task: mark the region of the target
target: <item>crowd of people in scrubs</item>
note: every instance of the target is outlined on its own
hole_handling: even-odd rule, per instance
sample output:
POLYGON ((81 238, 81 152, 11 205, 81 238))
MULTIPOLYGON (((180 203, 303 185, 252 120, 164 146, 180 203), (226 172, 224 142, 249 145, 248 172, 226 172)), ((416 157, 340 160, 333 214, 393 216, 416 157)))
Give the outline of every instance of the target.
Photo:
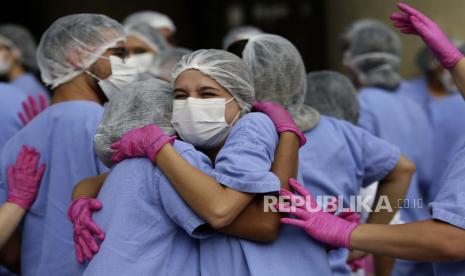
POLYGON ((50 25, 37 43, 27 28, 14 24, 0 24, 0 275, 203 275, 260 276, 341 275, 465 275, 465 43, 447 36, 433 19, 405 3, 392 5, 391 26, 374 19, 355 20, 339 36, 345 75, 334 71, 307 71, 298 48, 285 37, 253 26, 239 26, 226 33, 221 49, 190 49, 173 44, 177 26, 167 15, 153 11, 138 11, 119 22, 103 14, 82 13, 63 16, 50 25), (402 50, 401 35, 415 36, 424 43, 415 60, 423 76, 405 80, 400 73, 402 50))

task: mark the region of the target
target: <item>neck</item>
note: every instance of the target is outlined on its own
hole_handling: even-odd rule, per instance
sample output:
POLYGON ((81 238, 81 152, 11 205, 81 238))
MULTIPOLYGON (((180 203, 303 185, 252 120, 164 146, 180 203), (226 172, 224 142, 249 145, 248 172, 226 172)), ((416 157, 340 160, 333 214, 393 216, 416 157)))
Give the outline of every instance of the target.
POLYGON ((25 71, 21 65, 15 63, 12 67, 11 69, 8 73, 7 77, 9 81, 13 81, 17 78, 24 74, 25 72, 25 71))
POLYGON ((437 98, 443 97, 447 95, 447 93, 443 85, 439 80, 435 79, 428 79, 428 86, 431 96, 437 98))
POLYGON ((86 81, 84 75, 81 75, 66 83, 60 85, 53 90, 53 96, 50 103, 55 104, 61 102, 69 101, 82 100, 93 101, 103 105, 103 100, 98 94, 86 81))

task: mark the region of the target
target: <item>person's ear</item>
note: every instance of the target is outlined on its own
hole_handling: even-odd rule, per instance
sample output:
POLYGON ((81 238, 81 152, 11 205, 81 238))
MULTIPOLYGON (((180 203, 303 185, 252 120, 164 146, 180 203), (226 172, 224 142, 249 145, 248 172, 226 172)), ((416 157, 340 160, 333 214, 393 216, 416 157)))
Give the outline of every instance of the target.
POLYGON ((15 61, 17 61, 19 63, 21 59, 22 55, 20 50, 16 48, 14 48, 10 50, 11 53, 15 61))
POLYGON ((84 69, 84 66, 81 61, 80 56, 77 51, 73 50, 72 50, 68 52, 67 58, 68 62, 75 67, 79 69, 84 69))

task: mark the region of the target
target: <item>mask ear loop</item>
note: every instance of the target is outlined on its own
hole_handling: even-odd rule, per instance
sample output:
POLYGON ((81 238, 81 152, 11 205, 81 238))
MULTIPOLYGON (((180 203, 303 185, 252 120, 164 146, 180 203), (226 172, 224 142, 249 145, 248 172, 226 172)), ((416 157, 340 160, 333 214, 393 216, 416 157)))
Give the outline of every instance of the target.
MULTIPOLYGON (((234 125, 234 124, 239 117, 241 113, 240 109, 239 111, 233 120, 229 125, 230 126, 234 125)), ((225 105, 232 101, 234 98, 235 97, 232 97, 226 101, 225 104, 225 105)))
MULTIPOLYGON (((102 81, 102 79, 97 76, 89 71, 90 70, 86 69, 83 71, 92 77, 99 81, 102 81)), ((111 65, 111 60, 107 57, 103 56, 99 56, 98 59, 103 59, 109 61, 111 65)))

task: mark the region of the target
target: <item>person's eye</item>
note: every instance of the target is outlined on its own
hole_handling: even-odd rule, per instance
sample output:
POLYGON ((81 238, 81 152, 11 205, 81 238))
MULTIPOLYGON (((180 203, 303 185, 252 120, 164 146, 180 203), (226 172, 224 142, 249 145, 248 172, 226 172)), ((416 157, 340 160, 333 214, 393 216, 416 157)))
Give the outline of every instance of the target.
POLYGON ((183 93, 175 93, 174 95, 174 99, 178 100, 182 100, 187 98, 187 95, 183 93))
POLYGON ((206 90, 208 91, 203 91, 202 94, 203 97, 208 98, 218 97, 217 93, 213 92, 214 91, 210 91, 206 90))

